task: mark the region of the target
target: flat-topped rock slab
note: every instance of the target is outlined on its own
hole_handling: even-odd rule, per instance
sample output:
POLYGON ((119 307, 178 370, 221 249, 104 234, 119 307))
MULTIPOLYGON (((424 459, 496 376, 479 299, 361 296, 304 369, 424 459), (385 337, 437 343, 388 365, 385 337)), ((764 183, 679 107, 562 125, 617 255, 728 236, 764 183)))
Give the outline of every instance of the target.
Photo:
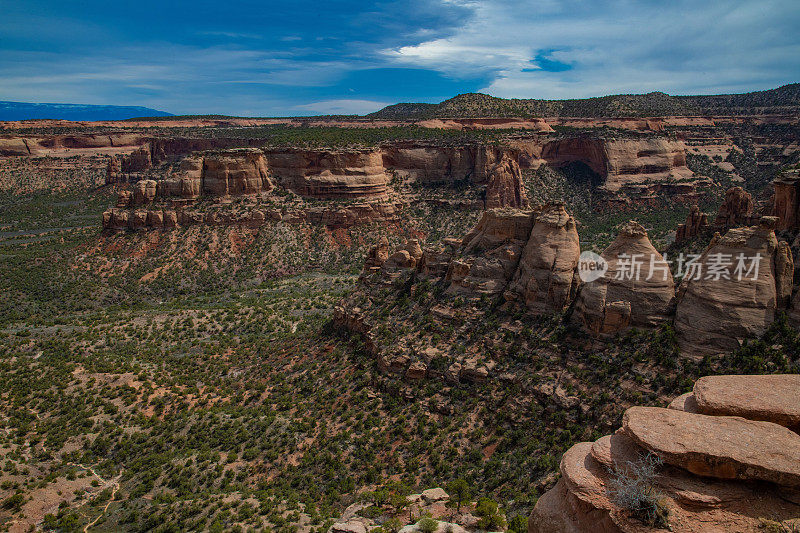
POLYGON ((627 410, 623 418, 622 433, 637 444, 656 454, 666 463, 683 468, 697 475, 728 479, 761 480, 788 486, 800 486, 800 436, 786 428, 769 422, 753 421, 738 417, 701 415, 672 409, 652 407, 632 407, 627 410))
POLYGON ((591 456, 592 442, 582 442, 573 446, 563 455, 560 465, 560 471, 569 491, 579 499, 592 502, 593 506, 608 509, 610 505, 605 492, 602 478, 603 472, 600 466, 591 456))
POLYGON ((713 415, 739 416, 753 420, 758 420, 771 422, 794 429, 800 428, 800 375, 795 374, 787 375, 740 375, 708 376, 700 378, 695 384, 693 393, 698 412, 713 415))

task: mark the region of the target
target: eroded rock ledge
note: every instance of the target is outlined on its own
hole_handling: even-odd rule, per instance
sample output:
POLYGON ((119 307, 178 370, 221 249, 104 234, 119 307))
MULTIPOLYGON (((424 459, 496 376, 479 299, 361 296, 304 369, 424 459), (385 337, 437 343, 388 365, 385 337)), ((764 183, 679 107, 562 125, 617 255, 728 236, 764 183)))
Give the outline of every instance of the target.
MULTIPOLYGON (((422 248, 415 239, 392 251, 385 240, 369 251, 357 290, 339 304, 334 317, 340 324, 364 336, 382 368, 414 379, 428 375, 427 367, 438 349, 435 344, 411 350, 379 340, 373 329, 380 326, 385 298, 401 281, 413 294, 415 284, 426 280, 427 286, 436 286, 441 295, 426 312, 430 321, 446 328, 481 318, 481 307, 497 308, 501 326, 515 332, 514 315, 521 312, 533 315, 562 315, 598 341, 608 340, 633 328, 646 329, 673 322, 682 355, 693 358, 725 353, 762 334, 782 310, 790 310, 794 261, 786 243, 777 239, 774 231, 775 217, 762 217, 759 225, 735 228, 713 239, 690 272, 684 265, 683 280, 676 289, 672 267, 652 245, 644 228, 633 220, 621 226, 617 239, 601 255, 609 267, 600 278, 582 283, 579 274, 580 246, 574 220, 562 204, 551 204, 528 210, 498 209, 485 211, 477 226, 462 239, 446 238, 440 244, 422 248), (721 260, 728 261, 725 272, 715 275, 721 260)), ((468 380, 488 376, 488 370, 470 367, 468 380)), ((453 355, 460 366, 449 373, 462 380, 465 362, 453 355)))
MULTIPOLYGON (((386 142, 374 148, 354 149, 266 148, 262 139, 154 138, 133 137, 92 141, 103 145, 94 150, 109 150, 106 183, 135 185, 142 181, 154 181, 157 185, 148 184, 148 194, 138 196, 128 203, 121 201, 116 209, 142 208, 145 204, 161 201, 170 205, 156 205, 150 210, 185 209, 195 200, 257 194, 270 191, 291 193, 307 199, 386 204, 394 204, 394 208, 359 209, 320 218, 360 222, 391 218, 399 205, 415 201, 419 189, 470 188, 456 199, 462 207, 477 209, 505 207, 523 208, 528 205, 521 171, 546 165, 587 174, 599 200, 598 207, 650 203, 663 193, 689 201, 696 198, 696 184, 706 178, 695 176, 686 165, 685 147, 681 141, 664 137, 647 138, 588 135, 547 137, 511 137, 498 144, 401 141, 386 142), (106 149, 104 144, 123 143, 106 149)), ((127 215, 108 213, 104 218, 113 230, 124 227, 124 219, 137 220, 141 218, 130 210, 127 215)), ((194 213, 177 217, 177 221, 203 218, 194 213)), ((152 226, 148 222, 143 225, 127 225, 128 229, 171 226, 152 226)), ((144 217, 157 222, 158 214, 144 217)), ((83 138, 81 147, 89 142, 83 138)))
MULTIPOLYGON (((130 183, 131 190, 121 192, 116 208, 104 213, 104 228, 114 230, 129 229, 166 228, 197 223, 235 223, 258 224, 259 220, 276 219, 304 220, 333 227, 342 227, 382 220, 393 220, 398 210, 410 199, 401 193, 402 183, 390 186, 393 179, 447 187, 463 181, 472 187, 472 207, 479 209, 499 207, 525 207, 527 203, 520 168, 514 157, 503 148, 480 145, 465 147, 426 148, 397 146, 391 149, 309 150, 294 149, 272 150, 249 148, 194 152, 174 161, 163 155, 153 155, 156 149, 166 150, 164 145, 158 144, 141 148, 127 155, 114 157, 109 160, 107 183, 130 183), (204 211, 192 208, 200 200, 218 202, 246 196, 256 200, 257 207, 245 214, 222 214, 210 221, 204 211), (303 206, 287 210, 282 199, 287 196, 320 201, 316 207, 303 206)), ((166 145, 170 152, 183 148, 166 145)))
POLYGON ((560 464, 561 478, 553 489, 539 499, 529 519, 529 533, 590 532, 636 532, 664 530, 645 523, 615 495, 621 479, 632 476, 645 457, 657 457, 664 463, 639 489, 650 491, 650 504, 658 506, 668 527, 673 531, 756 531, 768 520, 777 527, 797 527, 800 501, 800 435, 779 424, 790 421, 800 409, 800 397, 796 393, 799 375, 771 376, 713 376, 702 378, 695 385, 693 394, 681 396, 668 409, 653 407, 632 407, 625 412, 622 429, 597 441, 576 444, 565 453, 560 464), (687 396, 701 400, 687 402, 687 396))

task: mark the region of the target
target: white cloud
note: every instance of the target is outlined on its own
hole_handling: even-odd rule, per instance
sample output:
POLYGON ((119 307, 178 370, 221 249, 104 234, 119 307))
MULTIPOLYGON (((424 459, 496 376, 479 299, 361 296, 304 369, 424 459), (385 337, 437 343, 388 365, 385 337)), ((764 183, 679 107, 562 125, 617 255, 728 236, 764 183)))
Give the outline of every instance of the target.
POLYGON ((316 114, 340 114, 344 115, 357 114, 364 114, 376 111, 390 104, 386 102, 379 102, 370 100, 350 99, 332 99, 295 106, 296 109, 316 114))
POLYGON ((795 29, 800 23, 800 10, 795 0, 734 1, 699 2, 688 0, 656 3, 652 2, 563 0, 559 1, 486 0, 464 4, 474 11, 469 21, 450 36, 382 51, 384 55, 392 63, 434 69, 452 77, 487 76, 492 81, 481 91, 504 97, 564 98, 597 96, 611 93, 661 91, 677 94, 741 91, 772 87, 797 80, 800 73, 800 40, 795 29), (552 73, 534 62, 541 51, 549 52, 548 58, 571 66, 570 70, 552 73))

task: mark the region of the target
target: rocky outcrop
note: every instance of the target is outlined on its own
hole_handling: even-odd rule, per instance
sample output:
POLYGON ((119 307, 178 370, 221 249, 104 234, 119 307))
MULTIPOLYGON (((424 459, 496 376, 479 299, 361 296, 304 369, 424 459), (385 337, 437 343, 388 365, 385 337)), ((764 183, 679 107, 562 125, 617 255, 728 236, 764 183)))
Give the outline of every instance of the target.
POLYGON ((405 244, 390 255, 383 263, 381 267, 381 271, 385 278, 394 279, 399 272, 403 270, 416 269, 417 265, 423 257, 423 252, 417 238, 408 239, 405 244))
POLYGON ((384 146, 382 150, 383 167, 392 174, 402 179, 425 185, 438 184, 455 184, 460 182, 486 183, 490 166, 494 166, 502 156, 502 150, 478 145, 450 146, 427 145, 414 142, 406 142, 384 146))
POLYGON ((774 196, 772 212, 777 218, 776 229, 780 231, 787 230, 791 230, 800 228, 800 170, 795 170, 782 173, 773 183, 774 191, 774 196))
POLYGON ((540 157, 546 163, 556 168, 561 168, 578 163, 589 169, 589 179, 596 185, 600 186, 607 192, 616 192, 625 187, 653 182, 676 182, 695 179, 694 175, 686 165, 685 147, 682 142, 670 140, 662 137, 646 139, 629 138, 609 139, 592 136, 579 136, 551 141, 543 146, 540 157))
POLYGON ((743 225, 749 225, 757 221, 753 220, 754 204, 752 196, 740 187, 732 187, 726 193, 725 198, 719 209, 718 213, 713 223, 716 228, 728 228, 743 225))
POLYGON ((362 275, 368 275, 379 270, 389 257, 389 244, 388 240, 385 236, 380 239, 379 243, 373 246, 368 250, 363 269, 362 271, 362 275))
MULTIPOLYGON (((572 301, 578 281, 576 270, 580 250, 575 222, 561 203, 534 210, 496 209, 485 211, 479 222, 460 242, 449 240, 444 244, 451 249, 438 248, 422 250, 416 240, 412 240, 389 256, 380 266, 383 279, 395 279, 400 271, 412 269, 428 277, 443 274, 449 292, 473 296, 503 294, 506 300, 520 300, 532 313, 560 312, 572 301)), ((364 273, 376 271, 377 248, 367 256, 364 273)))
POLYGON ((533 226, 535 212, 510 209, 495 209, 484 212, 483 216, 473 230, 464 237, 460 254, 452 260, 448 266, 445 280, 450 282, 450 292, 465 292, 471 294, 499 294, 505 289, 514 274, 522 254, 522 250, 533 226))
POLYGON ((697 412, 709 415, 719 415, 743 417, 752 420, 771 422, 797 431, 800 427, 800 375, 764 375, 752 376, 731 375, 727 376, 708 376, 700 378, 695 384, 691 396, 697 412), (754 395, 753 386, 759 393, 754 395))
POLYGON ((281 186, 302 196, 325 199, 336 198, 386 198, 389 177, 384 170, 382 156, 380 150, 354 150, 342 151, 314 150, 283 150, 266 152, 269 167, 281 186))
POLYGON ((464 236, 461 242, 465 254, 479 253, 484 251, 493 249, 505 243, 515 241, 525 243, 528 239, 538 213, 536 210, 530 211, 510 209, 495 209, 484 212, 481 218, 474 228, 464 236))
POLYGON ((146 145, 128 154, 119 154, 110 156, 107 165, 106 184, 127 183, 133 183, 142 178, 144 172, 153 167, 149 145, 146 145))
POLYGON ((705 415, 655 407, 632 407, 626 411, 623 419, 622 434, 634 442, 654 453, 666 463, 683 468, 696 475, 725 479, 763 480, 787 486, 800 486, 800 435, 774 423, 749 420, 739 417, 705 415))
MULTIPOLYGON (((723 232, 734 227, 757 224, 761 216, 755 213, 755 205, 751 195, 740 187, 732 187, 726 191, 725 197, 713 222, 710 227, 714 230, 723 232)), ((677 226, 675 242, 680 243, 693 238, 697 236, 709 227, 707 215, 700 212, 699 208, 695 204, 691 209, 686 222, 677 226)))
POLYGON ((563 168, 575 163, 580 163, 589 168, 596 178, 596 184, 601 185, 607 179, 609 171, 608 157, 605 143, 602 138, 591 136, 580 136, 560 139, 546 143, 541 149, 540 157, 542 161, 554 168, 563 168))
POLYGON ((504 207, 519 208, 524 208, 529 205, 523 184, 522 174, 518 163, 505 153, 500 161, 494 165, 488 174, 485 196, 484 208, 488 209, 504 207))
POLYGON ((486 211, 477 225, 462 241, 463 248, 459 256, 450 262, 445 279, 451 283, 449 290, 453 292, 464 292, 472 294, 498 294, 505 290, 516 270, 524 247, 533 226, 536 212, 504 209, 486 211))
POLYGON ((687 354, 699 354, 721 352, 735 349, 743 340, 761 335, 774 320, 776 311, 788 307, 793 275, 793 263, 788 244, 777 241, 774 231, 775 217, 763 217, 759 226, 730 229, 722 238, 717 234, 696 263, 696 268, 689 267, 678 291, 675 327, 682 351, 687 354))
POLYGON ((574 219, 566 210, 564 204, 553 204, 544 207, 538 215, 522 253, 517 270, 506 294, 506 299, 513 300, 519 298, 533 313, 561 312, 568 306, 574 297, 579 281, 577 270, 580 248, 577 230, 574 219))
POLYGON ((258 150, 236 150, 217 154, 209 154, 203 158, 202 181, 202 192, 211 196, 225 196, 255 194, 262 191, 268 191, 274 188, 264 154, 258 150))
POLYGON ((606 336, 620 333, 631 327, 652 327, 667 320, 671 314, 670 308, 675 292, 673 277, 668 265, 653 246, 642 226, 632 221, 622 226, 617 239, 600 255, 608 263, 608 269, 603 277, 583 285, 577 299, 572 319, 583 326, 586 331, 595 336, 606 336))
POLYGON ((517 151, 509 148, 484 145, 443 146, 433 145, 421 145, 417 143, 398 143, 382 146, 383 164, 388 172, 402 179, 428 186, 435 184, 450 186, 463 183, 483 188, 483 209, 489 209, 503 207, 524 208, 528 205, 519 164, 517 151))
POLYGON ((679 225, 676 231, 675 242, 680 243, 694 238, 704 231, 708 226, 707 214, 701 213, 698 205, 693 205, 687 218, 685 223, 679 225))
MULTIPOLYGON (((767 517, 778 527, 790 527, 797 514, 797 502, 800 497, 800 436, 777 424, 734 416, 710 416, 674 408, 632 407, 626 411, 621 430, 596 441, 576 444, 565 453, 560 464, 561 480, 539 499, 529 519, 528 533, 637 532, 661 530, 666 527, 674 531, 748 531, 760 529, 767 517), (625 499, 620 497, 620 488, 634 478, 652 518, 660 517, 659 527, 644 522, 648 514, 625 506, 625 499)), ((734 376, 738 383, 749 390, 754 398, 770 394, 770 384, 757 376, 734 376)), ((784 402, 792 404, 795 394, 791 393, 782 400, 775 394, 771 404, 760 406, 778 416, 786 410, 784 402)))
POLYGON ((642 183, 663 181, 674 182, 696 178, 686 164, 685 148, 682 142, 670 140, 663 138, 651 138, 649 139, 616 139, 606 143, 606 150, 608 161, 608 174, 604 186, 606 190, 615 191, 625 186, 642 183))

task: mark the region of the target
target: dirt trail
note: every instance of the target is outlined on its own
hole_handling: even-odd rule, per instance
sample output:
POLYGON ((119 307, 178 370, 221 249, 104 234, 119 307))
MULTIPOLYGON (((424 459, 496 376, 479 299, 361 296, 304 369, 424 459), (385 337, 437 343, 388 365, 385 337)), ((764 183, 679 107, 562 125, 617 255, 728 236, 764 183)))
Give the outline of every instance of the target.
POLYGON ((105 486, 110 484, 112 491, 108 501, 98 516, 84 527, 83 533, 87 533, 89 529, 97 523, 105 514, 111 504, 114 500, 116 494, 119 489, 119 481, 121 477, 121 474, 110 480, 105 479, 95 471, 93 467, 88 467, 78 463, 67 463, 83 469, 91 473, 93 476, 97 477, 101 484, 105 486))

